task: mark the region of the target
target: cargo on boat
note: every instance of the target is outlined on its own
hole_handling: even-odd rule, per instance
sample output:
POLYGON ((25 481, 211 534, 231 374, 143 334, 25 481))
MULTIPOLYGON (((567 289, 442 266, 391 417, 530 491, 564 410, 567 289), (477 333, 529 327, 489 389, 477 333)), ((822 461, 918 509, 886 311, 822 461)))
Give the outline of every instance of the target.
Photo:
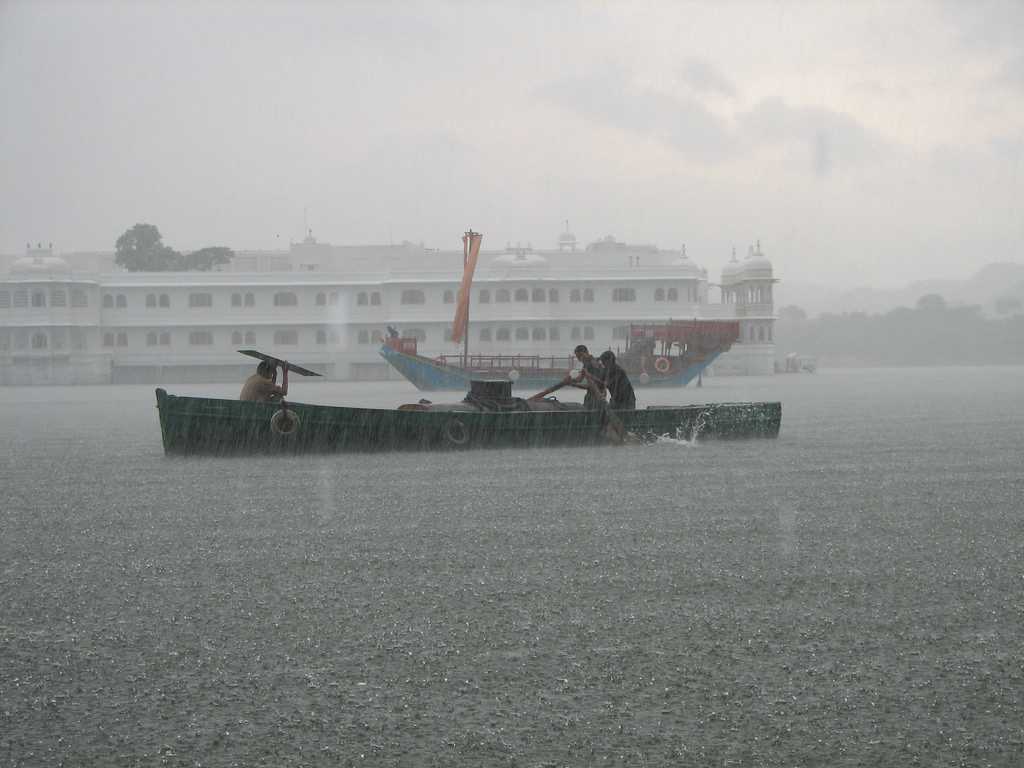
POLYGON ((440 405, 424 401, 389 410, 294 403, 265 403, 223 399, 177 396, 157 388, 156 395, 163 444, 166 455, 300 454, 320 452, 471 449, 491 447, 534 447, 571 444, 598 444, 610 441, 610 423, 633 441, 646 441, 662 436, 685 439, 777 437, 780 428, 781 406, 780 402, 661 406, 632 410, 586 410, 579 404, 561 402, 554 398, 527 400, 512 397, 510 381, 476 382, 463 401, 440 405))

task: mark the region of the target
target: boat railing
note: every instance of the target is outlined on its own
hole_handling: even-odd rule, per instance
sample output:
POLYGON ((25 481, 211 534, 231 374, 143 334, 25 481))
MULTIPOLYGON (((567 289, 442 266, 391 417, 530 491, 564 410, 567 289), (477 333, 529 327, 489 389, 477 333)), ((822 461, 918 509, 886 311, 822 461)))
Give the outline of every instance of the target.
POLYGON ((506 355, 469 355, 468 360, 462 355, 455 354, 449 355, 442 354, 434 360, 443 365, 452 365, 478 371, 501 370, 505 371, 513 369, 522 370, 568 370, 572 368, 576 359, 570 356, 547 356, 522 354, 506 355))

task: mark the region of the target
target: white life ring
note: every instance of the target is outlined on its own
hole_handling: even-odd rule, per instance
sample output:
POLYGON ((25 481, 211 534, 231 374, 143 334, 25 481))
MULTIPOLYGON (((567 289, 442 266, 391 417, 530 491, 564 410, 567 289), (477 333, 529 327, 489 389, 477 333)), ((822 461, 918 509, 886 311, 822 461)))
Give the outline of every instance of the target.
POLYGON ((300 426, 300 420, 298 416, 294 411, 286 409, 281 409, 274 412, 270 420, 270 426, 273 433, 282 436, 287 437, 295 434, 298 430, 300 426))
POLYGON ((443 428, 443 436, 446 442, 452 446, 459 447, 466 445, 470 437, 469 430, 463 421, 458 418, 453 418, 446 422, 443 428))
POLYGON ((512 368, 508 373, 508 377, 513 383, 518 381, 520 377, 520 372, 516 368, 512 368))
POLYGON ((671 363, 669 359, 663 356, 656 359, 654 365, 656 371, 663 374, 668 372, 671 367, 671 363))

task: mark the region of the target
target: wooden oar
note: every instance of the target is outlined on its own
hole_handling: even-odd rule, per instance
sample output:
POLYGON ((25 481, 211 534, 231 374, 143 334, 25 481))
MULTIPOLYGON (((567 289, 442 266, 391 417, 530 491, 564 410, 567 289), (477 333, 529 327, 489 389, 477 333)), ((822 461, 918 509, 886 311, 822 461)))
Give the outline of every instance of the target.
POLYGON ((543 390, 528 398, 528 400, 539 400, 556 391, 566 386, 570 383, 570 377, 567 377, 557 384, 543 390))
POLYGON ((263 353, 256 350, 243 349, 245 350, 237 350, 242 354, 261 360, 275 364, 277 366, 283 367, 287 366, 288 370, 304 376, 321 376, 323 375, 297 365, 263 353))

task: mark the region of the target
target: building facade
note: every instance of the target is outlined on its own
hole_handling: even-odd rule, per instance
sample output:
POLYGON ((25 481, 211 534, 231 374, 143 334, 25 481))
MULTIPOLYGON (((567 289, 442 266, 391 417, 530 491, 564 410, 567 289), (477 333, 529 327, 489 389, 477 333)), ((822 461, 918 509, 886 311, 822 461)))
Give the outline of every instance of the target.
MULTIPOLYGON (((451 328, 462 271, 462 252, 433 250, 409 243, 391 246, 335 246, 318 242, 311 236, 283 251, 240 252, 222 271, 141 273, 115 270, 112 254, 53 254, 52 248, 29 247, 23 257, 7 258, 6 274, 0 274, 0 384, 138 383, 239 380, 252 370, 252 361, 239 355, 237 349, 252 348, 314 368, 336 380, 375 380, 397 377, 377 353, 389 325, 418 340, 421 354, 457 354, 462 348, 451 341, 451 328)), ((482 251, 472 289, 469 343, 473 353, 567 355, 580 342, 596 350, 624 346, 629 323, 698 318, 740 320, 741 341, 713 365, 717 373, 768 374, 774 370, 773 269, 757 245, 742 262, 733 257, 716 284, 684 252, 619 242, 609 237, 579 249, 572 235, 564 232, 553 250, 509 245, 501 250, 482 251)))

